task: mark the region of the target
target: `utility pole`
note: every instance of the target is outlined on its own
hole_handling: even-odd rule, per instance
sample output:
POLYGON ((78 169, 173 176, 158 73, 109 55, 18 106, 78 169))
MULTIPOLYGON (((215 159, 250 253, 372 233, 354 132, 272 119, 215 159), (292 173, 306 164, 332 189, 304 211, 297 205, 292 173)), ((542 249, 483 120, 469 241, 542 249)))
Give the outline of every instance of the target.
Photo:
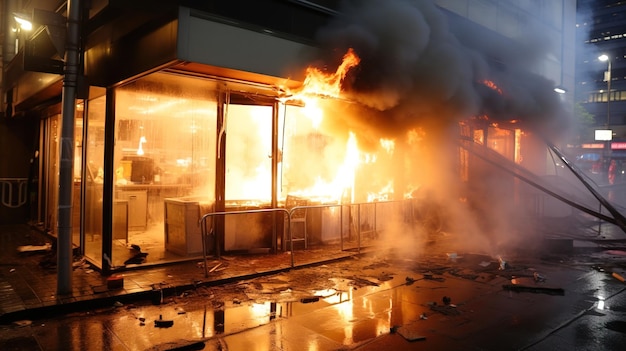
POLYGON ((67 27, 64 60, 64 74, 62 94, 62 124, 60 148, 60 161, 58 211, 57 237, 57 295, 72 294, 73 255, 72 238, 73 233, 72 222, 72 209, 74 174, 75 112, 79 67, 81 0, 67 0, 67 27))

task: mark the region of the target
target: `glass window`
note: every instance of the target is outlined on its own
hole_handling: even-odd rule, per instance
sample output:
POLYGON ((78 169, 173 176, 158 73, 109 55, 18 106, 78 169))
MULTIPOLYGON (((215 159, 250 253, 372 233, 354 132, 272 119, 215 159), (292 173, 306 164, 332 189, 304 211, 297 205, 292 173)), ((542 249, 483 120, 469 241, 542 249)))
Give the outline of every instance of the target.
POLYGON ((186 228, 196 228, 200 214, 208 212, 205 206, 214 202, 215 195, 216 125, 217 118, 216 83, 210 80, 160 72, 149 75, 116 90, 115 123, 113 224, 113 265, 118 266, 128 264, 140 264, 147 260, 151 262, 175 260, 189 255, 202 254, 200 230, 186 230, 186 228), (166 203, 176 203, 170 207, 170 216, 167 215, 166 203), (136 245, 134 250, 129 250, 129 245, 136 245), (149 253, 147 257, 138 254, 149 253))
POLYGON ((102 210, 103 194, 104 172, 104 149, 105 139, 104 135, 105 119, 105 107, 106 97, 102 96, 87 101, 87 112, 85 124, 87 131, 86 139, 82 146, 85 148, 84 185, 84 243, 85 256, 91 259, 95 262, 100 262, 102 255, 102 210))

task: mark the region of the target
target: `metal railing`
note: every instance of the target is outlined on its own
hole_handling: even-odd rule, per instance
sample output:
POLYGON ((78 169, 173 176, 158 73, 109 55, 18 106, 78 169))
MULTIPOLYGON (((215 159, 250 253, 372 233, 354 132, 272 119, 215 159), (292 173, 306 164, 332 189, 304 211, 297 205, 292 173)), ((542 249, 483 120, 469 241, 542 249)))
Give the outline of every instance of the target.
MULTIPOLYGON (((348 228, 348 233, 355 232, 356 246, 357 253, 361 252, 363 236, 372 233, 376 234, 382 229, 377 218, 381 210, 381 206, 392 206, 391 211, 403 211, 412 210, 412 203, 408 200, 401 200, 399 201, 386 201, 346 204, 326 204, 320 205, 298 206, 289 209, 281 208, 259 209, 249 210, 218 212, 213 212, 202 215, 198 223, 201 230, 205 276, 208 277, 207 256, 207 244, 210 236, 213 235, 214 252, 217 258, 221 258, 221 246, 220 237, 213 232, 214 224, 213 219, 217 216, 230 216, 246 214, 263 213, 283 213, 282 218, 288 217, 286 232, 283 228, 281 244, 282 249, 285 250, 285 243, 289 242, 290 257, 291 261, 290 264, 293 269, 294 265, 294 239, 291 220, 293 213, 299 210, 305 210, 339 208, 339 227, 340 249, 342 251, 355 249, 354 247, 350 248, 345 247, 344 237, 346 224, 348 228), (368 211, 368 217, 372 217, 373 223, 363 226, 364 211, 368 211), (349 209, 348 221, 346 222, 344 218, 344 209, 349 209), (288 238, 284 238, 286 233, 288 238), (408 209, 406 205, 410 206, 408 209)), ((273 247, 277 247, 277 238, 273 237, 273 247)), ((273 230, 278 229, 275 224, 273 230)))
POLYGON ((0 178, 1 189, 1 193, 2 205, 9 208, 17 208, 23 206, 27 201, 28 190, 27 192, 28 178, 0 178))
MULTIPOLYGON (((216 212, 206 213, 200 218, 199 223, 201 230, 203 259, 204 263, 205 277, 208 277, 207 256, 207 241, 208 237, 213 230, 213 225, 209 226, 207 222, 209 218, 212 219, 217 216, 234 215, 261 213, 277 213, 281 212, 287 215, 289 219, 291 219, 291 212, 283 208, 272 208, 270 209, 242 210, 240 211, 216 212)), ((214 235, 214 249, 218 258, 221 257, 220 243, 220 239, 219 235, 214 235)), ((289 220, 288 231, 291 240, 291 230, 290 225, 291 221, 289 220)), ((293 259, 293 255, 292 253, 291 262, 291 266, 294 267, 293 259)), ((276 240, 274 240, 273 245, 276 245, 276 240)), ((284 219, 284 214, 282 218, 284 219)))

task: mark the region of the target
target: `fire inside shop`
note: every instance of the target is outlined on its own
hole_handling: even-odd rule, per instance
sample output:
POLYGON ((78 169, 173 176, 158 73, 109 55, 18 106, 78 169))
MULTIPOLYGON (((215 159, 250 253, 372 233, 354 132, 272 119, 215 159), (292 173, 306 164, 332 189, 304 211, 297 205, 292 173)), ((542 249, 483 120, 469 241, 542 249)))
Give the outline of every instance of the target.
MULTIPOLYGON (((544 217, 568 218, 575 210, 612 221, 598 209, 598 202, 616 216, 579 178, 547 140, 557 140, 569 120, 554 89, 554 82, 531 71, 540 50, 530 44, 513 46, 494 36, 486 46, 481 35, 452 22, 431 2, 396 1, 382 6, 376 1, 351 3, 319 33, 320 49, 309 62, 304 79, 283 79, 286 75, 257 74, 252 68, 229 68, 235 57, 220 62, 221 54, 238 52, 238 42, 268 44, 281 57, 296 44, 287 40, 198 16, 195 11, 178 11, 177 28, 190 28, 185 39, 197 60, 177 60, 118 84, 107 92, 93 93, 87 103, 85 140, 81 140, 83 173, 83 219, 85 256, 97 263, 106 253, 103 208, 111 208, 112 251, 102 262, 116 268, 191 259, 205 253, 278 252, 341 243, 342 249, 390 243, 415 253, 425 248, 417 243, 426 236, 451 231, 464 233, 458 249, 477 249, 495 255, 523 243, 536 243, 536 223, 544 217), (305 210, 299 222, 287 223, 285 212, 295 206, 305 210), (207 37, 201 33, 223 33, 207 37)), ((97 48, 85 51, 88 59, 104 51, 97 48)), ((258 47, 259 61, 265 51, 258 47)))

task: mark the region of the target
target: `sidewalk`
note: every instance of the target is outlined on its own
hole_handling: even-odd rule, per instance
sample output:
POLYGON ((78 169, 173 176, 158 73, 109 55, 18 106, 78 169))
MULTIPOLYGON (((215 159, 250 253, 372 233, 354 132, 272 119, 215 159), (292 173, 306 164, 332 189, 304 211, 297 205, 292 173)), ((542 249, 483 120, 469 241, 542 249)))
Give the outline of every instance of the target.
MULTIPOLYGON (((66 296, 57 296, 57 276, 55 268, 46 268, 40 264, 47 253, 43 251, 37 252, 18 252, 18 247, 27 245, 40 246, 50 242, 50 238, 28 225, 0 225, 0 324, 47 314, 65 313, 78 310, 112 305, 116 302, 126 303, 135 300, 148 300, 179 293, 200 286, 213 286, 279 272, 291 269, 291 258, 290 253, 256 255, 222 256, 219 261, 213 257, 207 257, 208 276, 206 276, 202 257, 191 261, 125 271, 118 275, 123 275, 123 287, 110 289, 107 285, 107 278, 83 261, 75 262, 72 279, 73 293, 66 296)), ((303 267, 354 256, 357 252, 347 251, 309 249, 295 252, 294 267, 303 267)))

